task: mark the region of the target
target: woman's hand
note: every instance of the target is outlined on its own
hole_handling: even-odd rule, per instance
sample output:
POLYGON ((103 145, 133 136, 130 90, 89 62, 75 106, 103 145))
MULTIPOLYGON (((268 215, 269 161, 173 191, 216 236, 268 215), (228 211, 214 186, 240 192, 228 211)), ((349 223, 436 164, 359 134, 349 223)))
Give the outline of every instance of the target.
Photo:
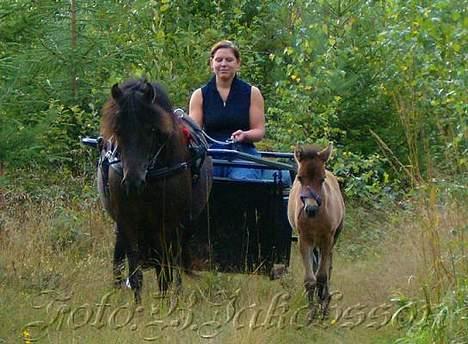
POLYGON ((231 139, 235 142, 244 142, 248 141, 248 137, 247 132, 246 132, 242 130, 238 130, 233 133, 232 132, 231 139))

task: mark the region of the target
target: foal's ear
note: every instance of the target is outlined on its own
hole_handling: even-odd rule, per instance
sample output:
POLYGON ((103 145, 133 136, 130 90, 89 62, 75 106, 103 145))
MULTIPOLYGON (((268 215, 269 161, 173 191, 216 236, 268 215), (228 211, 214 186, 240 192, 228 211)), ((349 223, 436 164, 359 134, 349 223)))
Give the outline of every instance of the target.
POLYGON ((317 155, 323 162, 325 162, 330 158, 333 148, 333 144, 331 143, 329 143, 328 147, 325 149, 319 152, 317 155))
POLYGON ((118 83, 117 85, 117 83, 113 85, 111 91, 112 98, 117 101, 121 98, 122 94, 121 88, 120 90, 118 83))
POLYGON ((302 146, 298 145, 297 145, 294 150, 294 156, 295 160, 299 163, 303 158, 304 150, 302 146))

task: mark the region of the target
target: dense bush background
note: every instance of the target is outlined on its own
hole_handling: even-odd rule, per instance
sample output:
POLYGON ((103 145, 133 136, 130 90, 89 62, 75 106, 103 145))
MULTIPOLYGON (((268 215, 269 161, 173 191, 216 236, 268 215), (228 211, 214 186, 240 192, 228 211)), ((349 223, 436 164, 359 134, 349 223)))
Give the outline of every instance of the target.
POLYGON ((392 176, 420 179, 441 171, 458 172, 466 168, 466 99, 464 89, 466 62, 466 19, 464 2, 453 0, 423 1, 304 0, 242 1, 235 2, 174 0, 96 1, 2 1, 0 6, 0 159, 8 166, 24 167, 38 164, 45 167, 57 162, 75 170, 91 157, 79 144, 79 136, 97 134, 99 110, 107 97, 112 84, 133 76, 142 76, 162 82, 172 95, 174 105, 186 108, 190 93, 210 77, 207 63, 209 47, 219 39, 231 39, 238 43, 243 54, 242 77, 260 87, 264 94, 267 106, 268 138, 263 144, 265 148, 289 151, 295 143, 334 141, 339 149, 336 161, 340 165, 354 165, 352 177, 370 172, 382 183, 387 176, 376 171, 385 165, 392 176))

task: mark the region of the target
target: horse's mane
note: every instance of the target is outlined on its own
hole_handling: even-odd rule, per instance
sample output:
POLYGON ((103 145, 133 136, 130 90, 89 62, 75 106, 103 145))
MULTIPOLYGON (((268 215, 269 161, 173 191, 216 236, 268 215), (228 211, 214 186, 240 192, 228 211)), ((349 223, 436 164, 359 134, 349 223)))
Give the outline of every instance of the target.
MULTIPOLYGON (((149 83, 144 79, 132 79, 126 81, 122 84, 119 87, 122 93, 122 95, 124 106, 129 106, 133 108, 142 108, 154 105, 160 109, 168 113, 172 113, 172 106, 166 91, 158 83, 149 83), (148 91, 147 87, 152 87, 152 91, 154 96, 151 102, 146 102, 145 104, 143 95, 148 91)), ((101 126, 101 134, 106 141, 113 135, 116 126, 117 114, 120 109, 118 102, 111 96, 107 101, 102 109, 101 126)))

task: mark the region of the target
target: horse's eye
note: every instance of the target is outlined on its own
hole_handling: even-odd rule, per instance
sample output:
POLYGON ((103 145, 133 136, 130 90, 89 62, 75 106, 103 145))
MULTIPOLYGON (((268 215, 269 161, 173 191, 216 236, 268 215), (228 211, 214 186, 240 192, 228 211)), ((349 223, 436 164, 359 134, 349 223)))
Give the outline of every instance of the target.
POLYGON ((321 177, 323 178, 320 178, 320 183, 324 183, 325 179, 325 177, 321 177))
POLYGON ((298 181, 302 184, 303 180, 303 177, 301 176, 297 176, 298 181))

